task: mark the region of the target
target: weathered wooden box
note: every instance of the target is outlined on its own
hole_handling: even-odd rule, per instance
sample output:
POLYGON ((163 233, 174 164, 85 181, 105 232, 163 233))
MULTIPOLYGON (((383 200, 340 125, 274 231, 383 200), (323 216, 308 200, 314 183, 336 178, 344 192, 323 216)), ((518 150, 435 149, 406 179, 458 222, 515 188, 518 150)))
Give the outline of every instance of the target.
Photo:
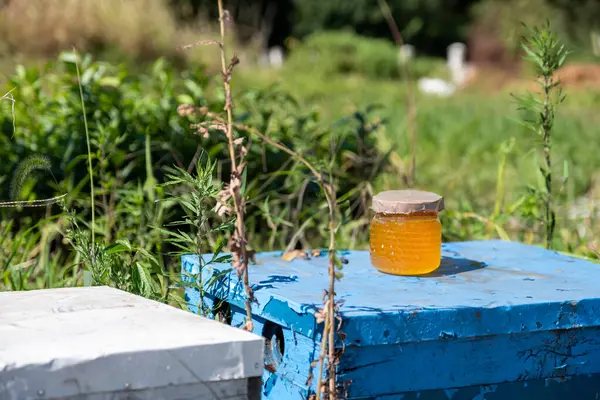
POLYGON ((260 396, 263 355, 263 339, 249 333, 203 318, 199 318, 191 313, 107 287, 79 288, 0 293, 0 400, 56 399, 71 400, 258 400, 260 396))
MULTIPOLYGON (((337 286, 338 297, 346 300, 341 309, 345 339, 337 345, 345 349, 338 368, 340 380, 349 382, 347 393, 349 399, 494 400, 555 399, 598 400, 600 391, 600 266, 534 247, 504 241, 487 241, 444 244, 442 266, 434 274, 422 277, 398 277, 380 274, 370 264, 368 252, 349 252, 344 255, 350 262, 344 266, 344 276, 337 286)), ((327 256, 286 262, 276 253, 257 255, 257 265, 251 265, 250 276, 258 303, 253 306, 255 330, 266 338, 265 354, 267 366, 263 376, 263 399, 278 400, 306 399, 315 389, 316 378, 307 384, 311 362, 318 358, 321 333, 314 316, 327 284, 327 256)), ((225 300, 231 310, 233 326, 243 323, 243 289, 235 275, 224 275, 217 282, 206 286, 203 301, 225 300)), ((190 274, 199 274, 198 260, 193 256, 185 256, 182 261, 184 271, 190 274)), ((195 312, 201 292, 190 286, 185 294, 195 312)), ((227 270, 228 264, 203 268, 204 283, 216 272, 227 270)))

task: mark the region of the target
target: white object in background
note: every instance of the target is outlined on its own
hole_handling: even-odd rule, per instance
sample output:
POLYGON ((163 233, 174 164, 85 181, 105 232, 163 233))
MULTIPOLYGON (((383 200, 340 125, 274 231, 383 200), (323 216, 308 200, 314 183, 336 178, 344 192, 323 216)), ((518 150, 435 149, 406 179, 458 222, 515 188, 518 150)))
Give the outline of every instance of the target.
POLYGON ((465 81, 467 76, 466 59, 466 54, 467 48, 465 44, 456 42, 447 47, 447 62, 451 77, 453 83, 458 86, 462 85, 465 81))
POLYGON ((600 34, 595 31, 591 31, 590 34, 592 49, 593 53, 596 57, 600 56, 600 34))
POLYGON ((0 400, 40 399, 82 400, 143 399, 247 400, 260 398, 261 385, 260 378, 263 371, 263 342, 262 338, 235 328, 156 302, 108 287, 84 287, 76 288, 0 293, 0 400))
POLYGON ((448 97, 455 93, 457 87, 451 83, 439 78, 427 78, 425 77, 418 80, 418 87, 420 91, 426 94, 436 95, 442 97, 448 97))
POLYGON ((399 62, 403 64, 410 61, 410 60, 414 58, 415 54, 415 47, 409 44, 405 44, 400 47, 399 52, 399 62))
POLYGON ((283 50, 281 47, 276 46, 271 48, 270 47, 268 54, 269 64, 274 67, 278 68, 282 66, 283 64, 284 59, 283 50))

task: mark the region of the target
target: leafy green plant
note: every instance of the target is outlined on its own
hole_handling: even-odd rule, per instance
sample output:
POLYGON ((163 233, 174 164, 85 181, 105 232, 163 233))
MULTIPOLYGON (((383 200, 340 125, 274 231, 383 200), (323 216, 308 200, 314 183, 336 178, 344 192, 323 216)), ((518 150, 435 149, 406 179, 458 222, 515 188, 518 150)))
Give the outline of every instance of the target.
MULTIPOLYGON (((213 263, 231 262, 231 256, 221 254, 226 244, 225 233, 231 231, 234 227, 234 222, 231 218, 227 218, 220 224, 213 224, 218 197, 222 189, 222 185, 214 180, 216 163, 201 155, 196 162, 194 175, 181 167, 166 167, 166 174, 167 182, 161 185, 172 189, 171 193, 162 201, 175 203, 185 211, 185 217, 178 221, 168 223, 163 227, 158 228, 164 233, 167 242, 171 244, 177 249, 172 254, 178 256, 185 254, 195 254, 199 261, 199 271, 197 275, 188 277, 187 281, 193 281, 200 292, 200 298, 199 311, 201 315, 208 315, 214 313, 215 309, 208 309, 204 297, 205 290, 211 283, 202 281, 205 277, 204 270, 213 263), (210 260, 206 260, 203 256, 209 249, 213 255, 210 260), (211 242, 215 243, 214 247, 210 248, 211 242)), ((215 283, 219 276, 211 276, 210 278, 215 283)))
MULTIPOLYGON (((179 72, 160 59, 143 74, 133 74, 127 66, 94 61, 90 56, 69 52, 61 55, 55 62, 39 68, 17 68, 9 83, 17 102, 0 102, 0 125, 7 135, 0 136, 0 156, 7 161, 0 165, 0 182, 12 173, 12 166, 42 149, 57 167, 51 170, 57 178, 45 181, 46 174, 34 173, 27 178, 22 193, 30 204, 46 205, 39 198, 62 199, 77 223, 76 228, 71 218, 57 215, 57 224, 41 225, 30 232, 42 239, 44 246, 29 254, 17 252, 15 257, 7 257, 5 271, 18 282, 18 274, 22 272, 25 280, 14 288, 46 287, 65 284, 92 283, 92 268, 97 282, 140 292, 144 286, 127 283, 138 266, 129 262, 131 255, 155 282, 152 297, 177 301, 178 262, 173 256, 176 249, 165 231, 151 227, 165 227, 169 221, 180 220, 186 215, 176 201, 167 200, 161 183, 166 179, 164 166, 175 164, 181 169, 191 159, 190 174, 203 148, 216 161, 215 174, 221 179, 228 174, 228 164, 218 160, 228 156, 227 146, 214 135, 199 141, 187 134, 190 130, 173 107, 180 102, 192 102, 212 110, 220 110, 223 92, 219 90, 209 91, 210 81, 198 70, 179 72), (91 179, 94 187, 94 221, 91 225, 91 179), (20 127, 13 137, 13 108, 20 127), (71 252, 66 245, 74 243, 76 233, 81 236, 71 252), (101 264, 92 267, 93 254, 101 259, 101 264), (59 234, 68 230, 68 241, 61 241, 59 234), (40 266, 29 270, 14 268, 23 265, 40 266), (97 244, 90 243, 93 225, 97 244), (111 256, 97 254, 110 248, 111 256), (114 248, 121 241, 131 246, 114 248)), ((316 159, 330 159, 330 152, 335 158, 336 197, 351 201, 354 214, 362 221, 372 189, 370 180, 386 169, 388 159, 378 150, 376 136, 383 121, 378 118, 379 110, 368 108, 352 112, 332 125, 322 123, 319 114, 298 102, 284 90, 271 88, 264 90, 251 90, 238 94, 236 121, 258 127, 297 152, 316 159)), ((248 211, 246 221, 252 249, 294 248, 300 244, 306 248, 319 246, 329 226, 326 205, 316 182, 306 175, 306 169, 280 151, 255 140, 248 142, 246 190, 248 211), (268 237, 264 233, 269 220, 275 224, 268 237)), ((27 231, 32 222, 48 218, 49 212, 40 207, 2 214, 15 222, 11 227, 13 235, 27 231)), ((340 243, 362 243, 365 231, 357 224, 340 227, 340 243)), ((204 252, 212 252, 220 238, 230 232, 209 233, 204 252)), ((224 222, 213 214, 207 222, 212 228, 224 222)), ((2 197, 9 198, 9 185, 0 185, 2 197)), ((181 230, 189 233, 192 227, 182 225, 181 230)), ((5 243, 17 243, 7 236, 5 243)))
POLYGON ((522 47, 526 54, 526 59, 535 66, 538 77, 538 82, 541 92, 535 96, 531 92, 525 96, 517 97, 519 108, 527 113, 523 121, 526 127, 538 135, 542 142, 543 160, 539 169, 543 182, 537 187, 532 187, 531 191, 543 204, 543 213, 545 232, 544 240, 546 248, 551 248, 555 227, 556 219, 553 202, 552 191, 553 187, 552 174, 552 133, 554 128, 556 108, 565 99, 560 82, 555 75, 558 69, 563 65, 568 53, 548 24, 541 28, 534 28, 529 31, 530 35, 523 43, 522 47))
POLYGON ((60 223, 59 216, 55 215, 35 222, 29 220, 25 218, 21 220, 0 220, 0 291, 7 290, 27 290, 77 285, 78 280, 77 276, 65 273, 62 264, 64 253, 61 249, 52 251, 56 240, 61 239, 58 227, 60 223), (19 229, 15 229, 19 225, 23 227, 19 229))
MULTIPOLYGON (((66 232, 66 238, 71 244, 80 261, 76 265, 84 265, 84 283, 92 285, 110 285, 146 297, 167 302, 169 298, 170 281, 162 259, 155 256, 149 251, 157 247, 157 243, 148 242, 148 235, 142 235, 138 244, 133 244, 124 235, 111 241, 112 224, 116 214, 120 214, 119 205, 128 205, 127 200, 115 205, 112 200, 106 201, 107 194, 102 192, 105 215, 104 221, 107 225, 102 231, 105 241, 96 241, 96 188, 94 183, 96 174, 92 160, 96 159, 100 165, 100 182, 106 182, 105 154, 107 134, 94 138, 91 134, 88 124, 83 85, 78 54, 76 52, 65 58, 74 64, 78 85, 78 91, 82 115, 87 153, 87 169, 90 188, 90 212, 91 222, 86 229, 82 229, 76 216, 65 206, 63 210, 67 213, 70 226, 66 232), (93 155, 92 143, 101 150, 93 155)), ((153 187, 144 187, 143 197, 152 205, 156 194, 153 187)), ((150 138, 146 137, 146 167, 150 164, 148 146, 150 138)), ((162 215, 160 209, 154 213, 155 209, 151 205, 149 212, 157 219, 162 215)), ((103 125, 96 124, 95 126, 101 133, 106 131, 103 125)), ((151 171, 147 168, 148 176, 152 177, 151 171)), ((135 222, 142 223, 142 217, 135 222)), ((140 216, 146 217, 143 212, 140 216)), ((155 218, 152 222, 157 222, 155 218)))
POLYGON ((92 242, 88 231, 81 228, 76 216, 65 209, 71 226, 66 230, 66 238, 71 244, 74 250, 78 254, 81 264, 86 267, 83 279, 85 284, 96 286, 112 286, 145 297, 161 301, 168 301, 169 289, 169 280, 154 279, 158 276, 164 278, 166 274, 156 257, 149 253, 145 248, 132 244, 126 239, 119 239, 108 245, 98 241, 92 242))

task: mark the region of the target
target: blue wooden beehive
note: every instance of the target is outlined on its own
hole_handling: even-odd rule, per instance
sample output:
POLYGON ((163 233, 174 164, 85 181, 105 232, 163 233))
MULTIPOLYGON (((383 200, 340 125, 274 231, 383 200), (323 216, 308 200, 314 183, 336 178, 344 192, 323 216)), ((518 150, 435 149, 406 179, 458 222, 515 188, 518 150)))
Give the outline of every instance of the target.
MULTIPOLYGON (((349 252, 344 255, 350 262, 344 266, 344 276, 337 286, 338 297, 346 300, 341 309, 344 352, 338 367, 339 379, 350 383, 347 387, 348 399, 405 400, 409 399, 444 400, 598 399, 600 391, 600 266, 534 247, 512 242, 486 241, 444 244, 442 266, 432 274, 424 277, 400 277, 381 274, 371 266, 368 252, 349 252)), ((327 256, 289 262, 280 259, 281 253, 257 254, 257 264, 251 266, 250 277, 258 303, 253 306, 254 332, 266 337, 266 367, 263 377, 263 400, 304 400, 316 388, 316 378, 307 384, 312 361, 318 359, 321 332, 313 314, 322 302, 323 289, 327 287, 327 256)), ((221 274, 216 284, 207 285, 203 301, 211 305, 217 298, 229 306, 232 324, 242 326, 244 317, 243 289, 236 275, 221 274)), ((198 259, 194 256, 183 256, 183 274, 199 274, 198 259)), ((186 291, 186 298, 195 312, 200 300, 199 290, 191 285, 186 291)), ((229 265, 214 265, 203 270, 203 280, 228 269, 229 265)))

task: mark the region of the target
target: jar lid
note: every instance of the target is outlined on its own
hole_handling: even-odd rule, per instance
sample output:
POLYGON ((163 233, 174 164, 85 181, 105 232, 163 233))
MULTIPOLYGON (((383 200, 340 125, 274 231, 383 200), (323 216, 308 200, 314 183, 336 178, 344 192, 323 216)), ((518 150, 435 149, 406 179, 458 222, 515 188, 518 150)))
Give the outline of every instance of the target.
POLYGON ((444 201, 443 197, 435 193, 415 190, 392 190, 379 193, 373 197, 372 204, 373 211, 377 213, 392 214, 405 214, 424 211, 433 211, 438 212, 444 210, 444 201))

